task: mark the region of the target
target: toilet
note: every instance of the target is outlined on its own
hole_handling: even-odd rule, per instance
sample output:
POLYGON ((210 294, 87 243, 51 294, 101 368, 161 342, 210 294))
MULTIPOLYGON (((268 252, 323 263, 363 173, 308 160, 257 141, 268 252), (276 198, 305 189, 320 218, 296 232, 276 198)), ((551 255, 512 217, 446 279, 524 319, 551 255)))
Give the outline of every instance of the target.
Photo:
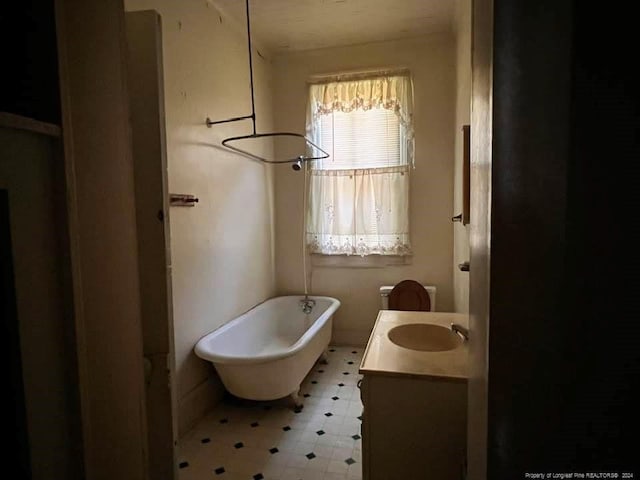
MULTIPOLYGON (((389 295, 393 289, 395 285, 386 285, 380 287, 381 304, 382 310, 389 310, 389 295)), ((430 311, 435 311, 436 307, 436 287, 429 285, 423 285, 429 297, 430 303, 430 311)))

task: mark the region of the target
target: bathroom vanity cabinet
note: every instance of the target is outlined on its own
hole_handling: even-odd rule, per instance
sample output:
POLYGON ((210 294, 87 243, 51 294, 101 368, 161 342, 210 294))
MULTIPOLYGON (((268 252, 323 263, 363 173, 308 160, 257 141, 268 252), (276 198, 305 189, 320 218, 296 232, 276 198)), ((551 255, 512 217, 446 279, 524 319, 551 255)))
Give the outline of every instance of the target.
POLYGON ((408 324, 425 323, 449 327, 452 322, 466 325, 466 316, 451 313, 381 311, 367 346, 360 369, 363 376, 360 386, 363 405, 362 430, 363 480, 385 480, 399 478, 410 480, 436 479, 441 480, 463 480, 466 451, 467 376, 466 371, 467 347, 465 342, 457 342, 455 347, 445 351, 420 351, 419 341, 412 349, 395 345, 387 333, 395 326, 408 324))

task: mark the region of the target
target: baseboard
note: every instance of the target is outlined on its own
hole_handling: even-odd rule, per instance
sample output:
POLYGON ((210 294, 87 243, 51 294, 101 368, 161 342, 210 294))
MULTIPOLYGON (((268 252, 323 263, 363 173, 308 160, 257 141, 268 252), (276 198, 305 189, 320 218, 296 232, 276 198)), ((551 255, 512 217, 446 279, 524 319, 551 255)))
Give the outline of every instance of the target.
POLYGON ((364 347, 367 343, 371 332, 368 330, 342 329, 333 329, 331 343, 334 345, 343 345, 364 347))
POLYGON ((178 403, 178 438, 181 438, 189 431, 210 411, 222 400, 225 390, 223 385, 217 376, 212 376, 198 385, 183 398, 178 403))

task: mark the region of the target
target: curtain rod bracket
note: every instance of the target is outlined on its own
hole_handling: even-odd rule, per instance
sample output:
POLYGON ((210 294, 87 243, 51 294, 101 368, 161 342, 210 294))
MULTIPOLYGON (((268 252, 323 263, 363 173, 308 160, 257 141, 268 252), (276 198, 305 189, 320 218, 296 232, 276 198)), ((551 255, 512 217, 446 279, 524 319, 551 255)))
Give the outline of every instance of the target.
POLYGON ((251 115, 242 116, 238 117, 234 117, 227 119, 223 120, 213 121, 208 117, 206 119, 205 123, 208 128, 210 128, 214 125, 225 123, 234 122, 249 119, 255 119, 255 114, 251 114, 251 115))

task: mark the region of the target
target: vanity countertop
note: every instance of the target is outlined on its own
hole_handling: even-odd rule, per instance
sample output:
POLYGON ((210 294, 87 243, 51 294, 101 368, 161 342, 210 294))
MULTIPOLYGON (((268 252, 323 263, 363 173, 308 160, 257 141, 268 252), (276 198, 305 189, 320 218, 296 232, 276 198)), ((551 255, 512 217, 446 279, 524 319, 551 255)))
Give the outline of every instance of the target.
POLYGON ((468 327, 468 314, 441 312, 425 312, 380 310, 366 347, 360 367, 359 372, 363 374, 369 374, 395 376, 431 377, 436 379, 450 381, 466 381, 468 377, 468 346, 466 342, 462 342, 459 346, 451 350, 434 352, 413 350, 396 345, 388 338, 388 332, 394 327, 407 324, 433 324, 450 328, 451 323, 456 323, 464 327, 468 327))

